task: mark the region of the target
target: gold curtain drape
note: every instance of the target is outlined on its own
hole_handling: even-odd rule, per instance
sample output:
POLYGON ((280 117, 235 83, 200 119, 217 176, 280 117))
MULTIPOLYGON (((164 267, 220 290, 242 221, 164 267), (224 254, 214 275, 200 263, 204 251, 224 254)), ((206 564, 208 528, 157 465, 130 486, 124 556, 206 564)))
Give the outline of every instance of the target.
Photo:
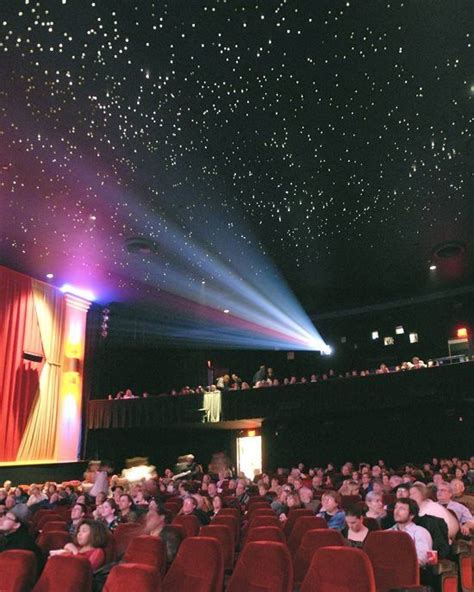
POLYGON ((18 451, 17 460, 26 462, 34 460, 55 460, 55 447, 58 417, 58 408, 61 383, 61 363, 63 356, 63 341, 65 310, 64 295, 54 288, 36 280, 32 280, 33 293, 45 358, 45 362, 40 378, 38 394, 18 451))

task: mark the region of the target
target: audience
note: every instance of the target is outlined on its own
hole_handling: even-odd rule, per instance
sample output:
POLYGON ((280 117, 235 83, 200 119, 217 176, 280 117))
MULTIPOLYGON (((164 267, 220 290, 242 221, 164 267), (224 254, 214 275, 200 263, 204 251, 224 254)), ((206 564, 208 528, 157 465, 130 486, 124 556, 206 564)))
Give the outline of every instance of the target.
MULTIPOLYGON (((230 374, 226 373, 216 378, 216 384, 208 385, 205 389, 202 385, 192 388, 186 385, 180 389, 173 389, 168 393, 163 393, 157 396, 179 396, 197 394, 202 394, 206 392, 223 392, 241 390, 247 390, 251 388, 262 388, 283 386, 299 384, 306 384, 343 379, 350 379, 356 377, 363 377, 438 367, 439 363, 437 360, 430 360, 426 363, 417 356, 414 356, 411 361, 405 361, 398 365, 391 367, 382 362, 375 370, 364 369, 359 371, 355 370, 337 373, 333 368, 320 375, 314 373, 310 374, 310 378, 303 376, 299 378, 295 376, 280 378, 276 377, 273 369, 262 364, 254 375, 251 383, 244 381, 235 373, 230 374)), ((133 393, 129 387, 126 391, 119 390, 115 396, 110 394, 106 397, 110 400, 132 399, 141 398, 133 393)), ((150 398, 150 392, 143 392, 142 398, 150 398)), ((459 360, 460 362, 471 361, 467 357, 459 360)))
POLYGON ((437 551, 439 559, 452 559, 452 543, 469 537, 474 531, 474 519, 469 507, 473 503, 474 457, 466 461, 454 457, 433 460, 418 466, 407 464, 393 470, 381 459, 374 465, 346 462, 338 469, 334 463, 328 463, 326 467, 306 467, 301 463, 289 469, 278 468, 274 473, 262 473, 252 480, 243 474, 235 475, 225 466, 217 465, 214 471, 177 479, 169 468, 149 482, 128 483, 123 477, 111 476, 106 464, 91 464, 82 483, 62 483, 31 484, 28 498, 23 491, 9 483, 0 489, 0 506, 5 514, 0 519, 0 551, 11 549, 30 549, 37 555, 40 566, 43 557, 31 534, 36 533, 30 519, 42 508, 65 506, 70 509, 69 531, 75 540, 49 554, 81 554, 89 560, 94 572, 105 564, 104 549, 120 523, 133 522, 137 524, 137 532, 159 537, 165 542, 168 563, 174 560, 181 541, 178 529, 169 524, 175 515, 195 515, 202 526, 217 518, 225 507, 238 507, 242 511, 243 523, 247 523, 249 504, 252 497, 265 500, 282 522, 286 522, 293 508, 305 508, 326 521, 329 528, 340 531, 350 547, 362 548, 371 528, 394 529, 408 533, 414 542, 419 564, 423 569, 432 560, 431 551, 437 551), (100 486, 93 492, 92 486, 99 481, 100 486), (30 506, 20 500, 32 501, 30 506), (366 500, 357 501, 359 495, 366 500))

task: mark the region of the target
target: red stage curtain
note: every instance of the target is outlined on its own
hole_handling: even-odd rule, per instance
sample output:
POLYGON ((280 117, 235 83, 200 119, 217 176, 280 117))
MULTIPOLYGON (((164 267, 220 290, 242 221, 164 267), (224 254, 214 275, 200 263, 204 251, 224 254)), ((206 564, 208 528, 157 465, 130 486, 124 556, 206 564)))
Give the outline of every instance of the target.
POLYGON ((39 387, 39 377, 43 364, 23 360, 23 351, 36 353, 44 356, 33 295, 31 279, 6 268, 0 266, 0 461, 14 461, 39 387))

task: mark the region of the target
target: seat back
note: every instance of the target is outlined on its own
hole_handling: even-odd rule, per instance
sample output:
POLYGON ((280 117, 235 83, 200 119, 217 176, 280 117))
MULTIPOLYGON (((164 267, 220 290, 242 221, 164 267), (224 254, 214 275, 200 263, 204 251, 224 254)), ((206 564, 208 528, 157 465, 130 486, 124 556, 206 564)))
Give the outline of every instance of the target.
POLYGON ((323 518, 314 516, 299 516, 294 525, 288 541, 289 550, 294 558, 303 538, 304 534, 310 530, 319 529, 327 529, 327 523, 323 518))
POLYGON ((282 529, 278 526, 259 526, 250 528, 245 539, 245 545, 253 541, 274 541, 286 544, 286 537, 282 529))
POLYGON ((360 495, 342 495, 341 498, 341 508, 345 510, 357 504, 362 499, 360 495))
POLYGON ((219 515, 229 515, 234 516, 237 520, 241 521, 241 513, 239 509, 234 507, 235 508, 223 508, 219 511, 219 515))
POLYGON ((293 572, 290 554, 285 544, 272 541, 256 541, 247 543, 238 560, 231 578, 225 592, 257 592, 261 590, 267 592, 291 592, 293 588, 293 572))
POLYGON ((161 579, 158 570, 149 565, 134 563, 123 563, 113 567, 104 585, 103 592, 129 592, 133 590, 141 592, 161 592, 161 579))
POLYGON ((289 512, 287 521, 285 522, 284 529, 287 538, 289 538, 291 534, 294 525, 297 519, 301 516, 314 516, 314 514, 311 510, 304 508, 292 508, 289 512))
POLYGON ((307 573, 313 557, 316 551, 320 548, 327 546, 342 546, 346 543, 340 532, 327 528, 325 529, 316 529, 307 531, 303 536, 300 544, 293 561, 295 582, 298 584, 302 582, 307 573))
POLYGON ((43 532, 37 537, 36 542, 37 545, 41 550, 44 554, 48 554, 52 550, 62 549, 67 543, 71 541, 71 537, 68 532, 62 531, 50 531, 48 532, 43 532))
POLYGON ((158 571, 163 576, 166 568, 166 547, 161 538, 154 536, 141 535, 131 539, 125 552, 123 559, 124 563, 131 563, 150 566, 158 571))
POLYGON ((251 519, 248 526, 249 530, 256 527, 265 526, 274 526, 282 528, 282 523, 274 513, 272 516, 256 516, 251 519))
POLYGON ((300 592, 376 592, 375 580, 370 560, 364 552, 356 548, 328 546, 318 549, 312 559, 310 566, 301 586, 300 592))
POLYGON ((59 531, 69 532, 68 531, 67 523, 63 521, 48 521, 43 525, 42 530, 42 532, 59 531))
POLYGON ((32 551, 22 550, 8 550, 0 553, 0 590, 10 592, 29 592, 32 588, 36 580, 37 572, 37 564, 35 555, 32 551))
POLYGON ((48 512, 42 515, 41 516, 38 520, 38 521, 33 523, 34 527, 39 531, 43 530, 44 526, 46 522, 55 521, 63 521, 63 519, 60 514, 57 513, 52 511, 48 511, 48 512))
POLYGON ((212 592, 222 592, 224 576, 224 566, 223 553, 219 543, 215 538, 203 537, 188 537, 183 541, 173 562, 163 581, 162 588, 163 592, 212 592))
POLYGON ((190 514, 186 515, 182 514, 184 515, 179 515, 174 518, 172 523, 182 525, 185 531, 186 537, 194 537, 198 535, 201 525, 198 518, 194 514, 190 514))
POLYGON ((249 511, 247 517, 249 521, 258 516, 268 516, 275 517, 276 513, 269 507, 264 508, 262 507, 258 507, 253 510, 254 511, 249 511))
POLYGON ((412 585, 419 585, 419 569, 416 551, 413 540, 407 533, 393 530, 369 532, 364 544, 364 550, 370 559, 374 571, 376 584, 378 592, 388 592, 393 588, 399 588, 412 585))
POLYGON ((56 555, 48 559, 46 566, 40 578, 33 589, 33 592, 90 592, 92 585, 92 570, 91 565, 87 558, 77 555, 73 556, 65 555, 56 555))
POLYGON ((202 536, 214 538, 219 541, 223 551, 224 563, 224 570, 231 570, 234 564, 235 550, 235 534, 233 529, 231 526, 224 524, 209 524, 211 525, 202 526, 200 530, 199 536, 202 536))
POLYGON ((121 523, 115 528, 113 532, 113 537, 115 545, 115 553, 117 559, 121 559, 125 552, 131 540, 137 536, 142 534, 143 527, 136 523, 121 523))
POLYGON ((223 515, 219 512, 216 517, 212 519, 212 524, 225 524, 229 526, 234 529, 235 544, 238 545, 240 538, 240 520, 234 516, 228 515, 223 515))

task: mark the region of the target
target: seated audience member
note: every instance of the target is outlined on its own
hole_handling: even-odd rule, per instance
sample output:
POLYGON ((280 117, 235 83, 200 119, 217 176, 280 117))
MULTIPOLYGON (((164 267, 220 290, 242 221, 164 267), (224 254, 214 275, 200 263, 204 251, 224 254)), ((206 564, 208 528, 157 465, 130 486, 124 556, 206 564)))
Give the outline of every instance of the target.
POLYGON ((212 482, 209 482, 207 486, 207 493, 208 497, 212 500, 218 493, 217 491, 217 487, 216 483, 212 482))
POLYGON ((319 500, 314 499, 313 490, 306 486, 302 486, 298 492, 302 506, 307 509, 311 510, 314 514, 318 511, 321 504, 319 500))
POLYGON ((209 514, 212 520, 222 509, 223 507, 223 501, 221 496, 220 495, 216 495, 216 496, 212 498, 212 508, 209 514))
POLYGON ((419 369, 428 367, 426 365, 419 357, 416 356, 412 358, 411 367, 410 369, 419 369))
POLYGON ((250 389, 250 385, 246 382, 244 381, 241 386, 241 390, 248 390, 250 389))
POLYGON ((90 519, 86 519, 81 522, 78 528, 74 543, 67 543, 63 549, 53 550, 50 553, 51 556, 56 555, 81 555, 87 558, 91 565, 93 571, 98 570, 105 562, 105 555, 104 548, 108 541, 107 531, 103 523, 90 519))
POLYGON ((71 485, 66 485, 60 497, 60 503, 64 505, 68 505, 72 506, 77 500, 78 495, 77 494, 74 487, 71 485))
POLYGON ((196 516, 202 525, 206 525, 210 523, 210 519, 208 515, 202 510, 198 508, 198 501, 192 496, 188 496, 184 498, 181 513, 184 515, 188 515, 192 514, 196 516))
MULTIPOLYGON (((410 489, 410 498, 416 502, 419 508, 419 512, 418 517, 414 520, 416 524, 425 528, 429 531, 432 537, 433 545, 433 549, 437 551, 440 559, 444 559, 448 557, 450 552, 448 528, 447 522, 443 518, 431 515, 428 513, 421 514, 421 508, 425 508, 429 492, 428 488, 423 483, 414 483, 410 489)), ((438 505, 430 500, 431 504, 438 505)), ((430 505, 428 502, 428 509, 430 505)))
POLYGON ((330 528, 341 531, 345 525, 345 512, 339 507, 340 501, 340 496, 336 491, 328 490, 322 495, 321 504, 321 508, 317 516, 324 518, 330 528))
POLYGON ((453 500, 453 491, 450 483, 444 482, 437 487, 437 495, 438 503, 449 511, 454 512, 460 525, 460 529, 463 535, 468 536, 470 535, 471 530, 474 530, 474 518, 469 510, 465 505, 453 500))
POLYGON ((107 500, 101 504, 99 512, 98 519, 102 521, 106 527, 112 533, 119 524, 118 511, 118 507, 115 501, 112 498, 107 500))
POLYGON ((342 486, 340 487, 338 491, 341 496, 351 495, 359 495, 359 484, 355 481, 351 479, 345 479, 343 482, 342 486))
POLYGON ((474 496, 470 495, 465 495, 465 482, 461 479, 455 478, 450 483, 453 494, 452 501, 460 503, 467 507, 472 514, 474 511, 474 496))
POLYGON ((150 509, 146 516, 144 532, 149 535, 159 537, 165 542, 168 563, 171 563, 174 559, 181 543, 181 538, 179 533, 167 526, 171 521, 171 514, 161 506, 159 506, 154 510, 150 509))
POLYGON ((126 389, 125 393, 123 395, 123 399, 130 399, 135 398, 135 396, 132 391, 131 389, 126 389))
POLYGON ((364 517, 362 508, 356 506, 352 506, 346 510, 345 515, 346 527, 342 533, 345 537, 349 546, 362 549, 365 540, 370 530, 364 525, 363 519, 364 517))
POLYGON ((367 517, 375 519, 379 525, 381 529, 387 529, 392 527, 394 523, 393 517, 388 513, 384 507, 382 495, 373 491, 368 493, 365 499, 365 502, 369 508, 366 514, 367 517))
POLYGON ((30 489, 30 495, 27 502, 26 502, 28 507, 32 508, 32 511, 42 506, 47 507, 49 502, 47 495, 41 491, 39 487, 33 484, 30 489))
POLYGON ((87 508, 84 504, 76 503, 71 510, 71 519, 68 526, 68 530, 71 535, 75 537, 79 525, 86 516, 87 512, 87 508))
POLYGON ((298 493, 294 492, 291 492, 287 494, 286 502, 286 506, 279 515, 279 520, 283 521, 287 520, 288 514, 291 509, 296 508, 301 508, 301 502, 298 493))
POLYGON ((29 550, 34 552, 38 559, 42 556, 39 549, 35 544, 34 540, 29 533, 27 523, 29 512, 28 507, 24 504, 18 504, 13 508, 6 512, 4 516, 0 518, 0 551, 12 550, 17 549, 29 550))
POLYGON ((395 505, 394 514, 395 524, 391 529, 406 532, 414 540, 417 555, 420 566, 426 566, 428 559, 428 551, 432 550, 432 538, 429 532, 424 528, 415 524, 414 520, 418 515, 418 507, 415 501, 409 498, 399 498, 395 505))
POLYGON ((13 494, 14 499, 16 504, 20 504, 25 503, 28 501, 28 495, 24 492, 22 488, 18 487, 16 487, 13 494))
POLYGON ((245 482, 239 479, 236 484, 235 491, 235 498, 239 505, 242 507, 247 505, 249 501, 250 497, 246 490, 245 482))
POLYGON ((129 494, 122 493, 119 498, 118 504, 119 510, 119 521, 123 523, 136 522, 138 518, 137 513, 133 509, 133 500, 129 494))
POLYGON ((361 477, 359 491, 360 496, 361 495, 362 499, 365 499, 366 495, 371 491, 372 491, 372 487, 371 478, 368 472, 363 472, 361 477))

